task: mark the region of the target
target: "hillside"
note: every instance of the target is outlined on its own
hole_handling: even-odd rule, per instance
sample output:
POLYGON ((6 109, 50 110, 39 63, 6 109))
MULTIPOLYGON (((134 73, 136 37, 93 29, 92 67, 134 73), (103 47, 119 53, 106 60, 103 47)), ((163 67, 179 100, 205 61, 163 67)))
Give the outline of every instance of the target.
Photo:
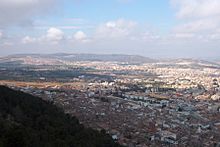
POLYGON ((12 55, 5 57, 0 58, 0 63, 5 63, 18 62, 24 62, 24 64, 27 60, 28 62, 33 61, 39 61, 52 64, 59 64, 61 60, 62 61, 96 61, 109 62, 107 61, 115 62, 119 62, 138 63, 149 63, 156 62, 156 60, 142 56, 136 55, 132 55, 114 54, 72 54, 62 53, 59 53, 55 54, 28 54, 12 55))
POLYGON ((115 147, 120 146, 112 140, 112 138, 103 131, 99 132, 94 130, 90 128, 84 128, 84 126, 80 124, 77 118, 64 114, 62 110, 51 104, 37 97, 18 91, 13 90, 4 86, 0 86, 0 147, 115 147))
POLYGON ((132 55, 114 54, 50 54, 52 55, 48 55, 53 58, 57 58, 65 60, 76 61, 105 61, 103 62, 112 61, 120 62, 137 63, 147 63, 156 62, 154 61, 156 60, 152 59, 142 56, 136 55, 132 55))

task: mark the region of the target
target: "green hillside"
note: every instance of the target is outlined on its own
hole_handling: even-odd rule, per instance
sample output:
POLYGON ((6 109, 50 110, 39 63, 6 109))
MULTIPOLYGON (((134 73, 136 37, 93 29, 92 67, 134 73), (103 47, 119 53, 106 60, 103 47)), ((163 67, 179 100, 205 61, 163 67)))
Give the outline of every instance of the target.
POLYGON ((90 128, 86 128, 79 123, 78 119, 65 114, 62 110, 51 104, 37 97, 18 91, 13 90, 4 86, 0 86, 0 147, 115 147, 120 146, 112 140, 110 136, 103 131, 99 132, 94 130, 90 128))

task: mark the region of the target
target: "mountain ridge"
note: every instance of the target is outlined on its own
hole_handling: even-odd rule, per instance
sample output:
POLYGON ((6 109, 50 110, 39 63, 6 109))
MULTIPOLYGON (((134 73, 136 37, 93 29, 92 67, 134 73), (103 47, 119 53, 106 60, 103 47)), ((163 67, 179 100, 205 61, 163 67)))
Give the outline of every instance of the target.
POLYGON ((157 60, 146 57, 138 55, 134 55, 118 54, 78 54, 60 53, 57 53, 53 54, 24 54, 10 55, 5 57, 1 57, 0 59, 20 58, 30 57, 37 58, 44 58, 70 61, 102 61, 106 62, 111 61, 120 62, 124 62, 141 63, 148 63, 157 62, 155 61, 157 60))

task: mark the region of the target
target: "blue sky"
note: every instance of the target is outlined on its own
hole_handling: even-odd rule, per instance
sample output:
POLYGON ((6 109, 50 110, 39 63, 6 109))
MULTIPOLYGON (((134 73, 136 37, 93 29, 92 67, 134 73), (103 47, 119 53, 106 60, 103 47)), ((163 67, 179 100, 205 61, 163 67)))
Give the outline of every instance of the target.
POLYGON ((153 26, 165 32, 169 31, 170 28, 174 25, 175 21, 175 16, 171 7, 169 3, 165 0, 150 1, 142 0, 137 1, 131 0, 112 0, 108 1, 98 0, 92 0, 94 1, 89 0, 75 1, 65 0, 61 5, 60 11, 55 15, 50 15, 46 17, 39 16, 35 18, 51 26, 69 26, 71 25, 76 26, 85 25, 85 28, 81 28, 84 29, 92 29, 92 27, 101 23, 106 22, 110 20, 114 20, 121 19, 137 21, 143 25, 153 26), (92 26, 88 28, 86 26, 92 26))
POLYGON ((167 19, 169 19, 168 23, 172 23, 172 17, 174 16, 170 7, 169 3, 165 0, 149 1, 144 0, 134 1, 123 1, 111 0, 107 1, 99 0, 84 0, 86 1, 78 2, 74 2, 66 1, 64 7, 64 13, 66 17, 84 18, 84 19, 100 23, 104 21, 113 20, 120 18, 129 19, 135 20, 142 23, 150 22, 154 25, 159 25, 157 24, 162 23, 167 22, 167 19))
POLYGON ((157 58, 179 57, 208 58, 215 58, 220 52, 218 48, 220 36, 220 0, 107 0, 51 0, 0 0, 0 56, 11 54, 28 53, 54 53, 58 52, 77 53, 107 53, 137 54, 157 58))

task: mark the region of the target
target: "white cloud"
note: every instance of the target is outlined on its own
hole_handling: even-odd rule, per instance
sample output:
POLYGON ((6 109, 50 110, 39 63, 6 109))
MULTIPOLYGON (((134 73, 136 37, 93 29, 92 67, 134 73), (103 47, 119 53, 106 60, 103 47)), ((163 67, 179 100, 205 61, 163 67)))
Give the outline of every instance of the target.
POLYGON ((22 40, 23 45, 24 44, 33 43, 37 41, 37 38, 33 38, 29 36, 25 36, 22 40))
POLYGON ((177 39, 190 39, 196 36, 194 35, 196 34, 190 33, 175 33, 177 34, 173 34, 173 37, 177 39))
POLYGON ((3 34, 0 30, 0 40, 3 36, 3 34))
POLYGON ((155 41, 161 39, 161 36, 158 34, 151 32, 145 32, 144 34, 143 32, 142 38, 135 38, 139 40, 143 39, 143 41, 155 41))
POLYGON ((0 27, 7 27, 11 25, 27 25, 31 23, 33 17, 40 14, 44 14, 51 10, 51 9, 57 1, 58 0, 0 0, 0 27))
POLYGON ((15 44, 12 42, 8 41, 4 41, 2 45, 5 46, 13 46, 15 44))
POLYGON ((178 9, 177 14, 178 17, 181 18, 201 18, 215 16, 219 16, 220 14, 220 1, 218 0, 171 0, 171 4, 178 9))
POLYGON ((87 39, 87 35, 83 32, 81 31, 79 31, 74 34, 74 39, 77 40, 82 41, 87 39))
POLYGON ((220 40, 220 33, 215 33, 211 34, 207 36, 209 40, 220 40))
POLYGON ((94 38, 96 42, 99 42, 100 40, 108 42, 112 42, 112 46, 114 44, 118 45, 121 44, 121 46, 123 46, 122 44, 128 44, 128 42, 133 43, 135 42, 136 44, 141 43, 145 43, 150 42, 157 41, 162 38, 161 37, 157 31, 153 31, 155 30, 151 27, 147 26, 143 26, 134 21, 122 19, 117 19, 119 20, 108 21, 98 26, 94 35, 94 38))
POLYGON ((119 38, 126 37, 132 34, 134 30, 134 29, 137 25, 137 23, 133 21, 130 21, 122 19, 119 19, 115 21, 110 21, 100 25, 97 29, 96 32, 96 36, 102 38, 119 38))
POLYGON ((219 38, 220 37, 216 37, 219 36, 217 32, 220 28, 220 0, 170 0, 171 4, 176 8, 176 15, 179 20, 181 20, 181 23, 174 27, 172 31, 172 37, 176 36, 177 39, 181 39, 180 38, 184 39, 189 38, 194 39, 198 39, 202 41, 207 41, 219 38))
POLYGON ((26 36, 22 39, 22 43, 24 44, 33 43, 45 43, 56 44, 63 40, 64 40, 65 36, 64 32, 61 30, 57 28, 53 27, 51 28, 49 28, 46 33, 46 34, 39 37, 34 37, 26 36))
POLYGON ((57 28, 51 27, 53 28, 49 28, 47 31, 47 35, 46 33, 45 39, 54 43, 56 43, 64 39, 64 32, 61 30, 57 28))
POLYGON ((203 32, 207 32, 214 31, 220 26, 220 24, 218 20, 208 19, 197 19, 199 20, 195 20, 187 22, 183 24, 181 24, 175 27, 174 30, 176 32, 201 32, 199 33, 203 32))

